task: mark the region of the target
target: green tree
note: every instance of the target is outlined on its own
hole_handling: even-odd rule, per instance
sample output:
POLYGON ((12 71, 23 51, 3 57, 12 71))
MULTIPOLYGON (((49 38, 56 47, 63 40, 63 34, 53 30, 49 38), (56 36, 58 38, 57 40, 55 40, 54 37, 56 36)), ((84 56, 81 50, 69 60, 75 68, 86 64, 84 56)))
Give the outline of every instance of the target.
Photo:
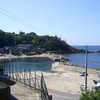
POLYGON ((5 35, 4 31, 0 30, 0 47, 2 47, 6 44, 4 44, 4 39, 5 35))
POLYGON ((4 40, 5 46, 13 46, 15 44, 15 40, 12 34, 10 33, 5 33, 5 38, 4 36, 5 42, 4 40))
POLYGON ((37 36, 35 32, 29 32, 31 33, 27 33, 27 35, 36 36, 37 36))
POLYGON ((25 32, 22 32, 22 31, 18 34, 21 36, 25 35, 25 32))

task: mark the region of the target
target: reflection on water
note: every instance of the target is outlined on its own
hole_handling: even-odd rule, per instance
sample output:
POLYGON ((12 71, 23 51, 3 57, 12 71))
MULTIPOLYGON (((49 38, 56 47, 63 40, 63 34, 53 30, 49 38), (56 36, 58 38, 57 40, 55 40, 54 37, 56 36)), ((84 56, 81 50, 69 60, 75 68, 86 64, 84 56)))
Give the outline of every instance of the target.
POLYGON ((34 58, 22 58, 8 59, 0 60, 0 64, 6 65, 9 66, 13 66, 18 68, 22 67, 20 68, 23 69, 34 71, 40 71, 49 72, 51 69, 53 61, 51 59, 40 57, 36 57, 34 58))

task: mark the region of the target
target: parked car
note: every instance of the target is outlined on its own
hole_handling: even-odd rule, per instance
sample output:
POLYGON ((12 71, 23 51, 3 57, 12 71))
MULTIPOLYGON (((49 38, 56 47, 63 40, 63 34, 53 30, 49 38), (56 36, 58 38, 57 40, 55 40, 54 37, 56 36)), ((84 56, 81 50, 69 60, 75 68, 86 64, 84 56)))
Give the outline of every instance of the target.
MULTIPOLYGON (((85 72, 80 72, 80 76, 85 76, 85 72)), ((87 75, 88 77, 88 72, 87 75)))

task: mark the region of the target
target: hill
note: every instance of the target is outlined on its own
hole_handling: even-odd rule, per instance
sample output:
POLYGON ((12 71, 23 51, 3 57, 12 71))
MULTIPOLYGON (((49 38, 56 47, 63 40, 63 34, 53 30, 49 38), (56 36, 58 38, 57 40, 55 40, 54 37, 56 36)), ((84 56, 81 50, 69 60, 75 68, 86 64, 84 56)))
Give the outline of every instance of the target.
POLYGON ((10 46, 14 47, 15 45, 22 44, 32 44, 36 47, 34 48, 41 48, 45 49, 45 51, 57 53, 67 54, 68 53, 76 53, 80 52, 82 53, 85 51, 83 50, 76 49, 69 45, 63 40, 57 36, 48 36, 50 35, 40 36, 38 35, 34 32, 27 33, 23 32, 18 33, 20 34, 15 34, 14 32, 10 33, 12 32, 5 32, 1 30, 0 31, 0 46, 1 48, 6 46, 10 46))

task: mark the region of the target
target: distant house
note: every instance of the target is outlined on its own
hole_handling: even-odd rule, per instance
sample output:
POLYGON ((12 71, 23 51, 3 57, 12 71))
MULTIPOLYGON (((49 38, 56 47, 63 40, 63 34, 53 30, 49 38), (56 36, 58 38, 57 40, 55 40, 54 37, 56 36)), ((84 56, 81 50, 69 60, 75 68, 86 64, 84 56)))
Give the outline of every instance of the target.
POLYGON ((32 44, 19 44, 16 46, 16 50, 17 49, 21 52, 26 53, 30 51, 34 48, 34 45, 32 44))
POLYGON ((34 50, 33 48, 31 52, 36 53, 34 54, 39 54, 45 52, 45 49, 41 48, 34 48, 34 50))
POLYGON ((10 46, 5 46, 3 52, 5 54, 9 53, 11 48, 15 48, 10 46))
POLYGON ((1 74, 3 74, 3 70, 1 68, 0 70, 0 100, 10 100, 11 97, 10 86, 15 84, 15 82, 6 77, 1 74))

